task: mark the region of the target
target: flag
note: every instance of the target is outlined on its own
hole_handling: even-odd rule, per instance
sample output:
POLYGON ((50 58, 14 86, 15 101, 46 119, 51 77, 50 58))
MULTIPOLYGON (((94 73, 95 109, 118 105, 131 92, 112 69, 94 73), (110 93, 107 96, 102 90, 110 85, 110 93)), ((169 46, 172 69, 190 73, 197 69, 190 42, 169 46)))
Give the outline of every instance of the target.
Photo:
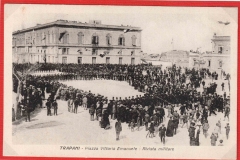
POLYGON ((67 31, 63 31, 65 32, 61 32, 59 38, 59 42, 61 40, 65 33, 67 33, 67 31))
POLYGON ((43 57, 43 61, 46 62, 46 53, 44 53, 43 57))
POLYGON ((105 56, 104 52, 103 54, 102 52, 99 56, 102 58, 105 56))
POLYGON ((108 51, 104 51, 104 52, 99 55, 99 56, 103 58, 105 55, 109 54, 109 52, 108 51))
POLYGON ((131 57, 134 53, 134 51, 131 51, 131 57))
POLYGON ((118 54, 122 54, 122 50, 121 49, 118 53, 118 54))
POLYGON ((143 62, 147 64, 147 61, 145 59, 141 59, 143 62))

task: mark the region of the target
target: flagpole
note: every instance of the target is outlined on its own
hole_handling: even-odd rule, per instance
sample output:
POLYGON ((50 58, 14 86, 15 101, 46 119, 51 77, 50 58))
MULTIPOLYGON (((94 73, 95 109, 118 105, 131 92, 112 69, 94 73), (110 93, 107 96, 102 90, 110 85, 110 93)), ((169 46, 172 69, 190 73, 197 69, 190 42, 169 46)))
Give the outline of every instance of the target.
POLYGON ((174 51, 174 42, 172 38, 172 45, 174 51))

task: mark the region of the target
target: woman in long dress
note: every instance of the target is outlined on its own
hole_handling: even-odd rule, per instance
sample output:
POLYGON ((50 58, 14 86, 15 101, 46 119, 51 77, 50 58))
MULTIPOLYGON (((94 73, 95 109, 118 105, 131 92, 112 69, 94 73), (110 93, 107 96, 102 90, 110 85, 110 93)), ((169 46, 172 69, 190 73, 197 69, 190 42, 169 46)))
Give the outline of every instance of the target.
POLYGON ((166 135, 168 137, 173 137, 174 129, 174 123, 172 119, 172 117, 169 118, 171 119, 169 119, 167 128, 166 135))

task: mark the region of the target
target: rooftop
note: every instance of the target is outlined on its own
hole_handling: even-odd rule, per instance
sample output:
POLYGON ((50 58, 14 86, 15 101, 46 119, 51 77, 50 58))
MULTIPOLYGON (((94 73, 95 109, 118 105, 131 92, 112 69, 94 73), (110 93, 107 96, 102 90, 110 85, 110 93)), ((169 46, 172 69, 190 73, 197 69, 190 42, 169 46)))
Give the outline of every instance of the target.
POLYGON ((108 29, 112 29, 121 30, 130 29, 132 31, 141 31, 141 28, 139 27, 135 27, 127 25, 128 26, 120 25, 121 26, 115 25, 109 25, 101 24, 101 21, 92 21, 92 19, 89 23, 85 22, 72 21, 64 20, 58 20, 53 22, 42 24, 37 24, 36 26, 20 30, 14 31, 13 34, 16 34, 30 31, 35 30, 36 30, 53 26, 63 26, 74 27, 91 28, 108 29))

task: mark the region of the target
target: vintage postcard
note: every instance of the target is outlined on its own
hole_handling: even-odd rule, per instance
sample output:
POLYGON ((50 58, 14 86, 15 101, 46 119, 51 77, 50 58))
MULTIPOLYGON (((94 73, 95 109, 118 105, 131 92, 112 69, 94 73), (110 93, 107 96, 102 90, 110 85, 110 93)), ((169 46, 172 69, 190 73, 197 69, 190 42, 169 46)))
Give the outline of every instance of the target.
POLYGON ((63 5, 11 4, 5 4, 4 11, 4 95, 3 156, 57 157, 161 158, 236 159, 237 133, 237 51, 238 7, 173 7, 151 6, 63 5))

